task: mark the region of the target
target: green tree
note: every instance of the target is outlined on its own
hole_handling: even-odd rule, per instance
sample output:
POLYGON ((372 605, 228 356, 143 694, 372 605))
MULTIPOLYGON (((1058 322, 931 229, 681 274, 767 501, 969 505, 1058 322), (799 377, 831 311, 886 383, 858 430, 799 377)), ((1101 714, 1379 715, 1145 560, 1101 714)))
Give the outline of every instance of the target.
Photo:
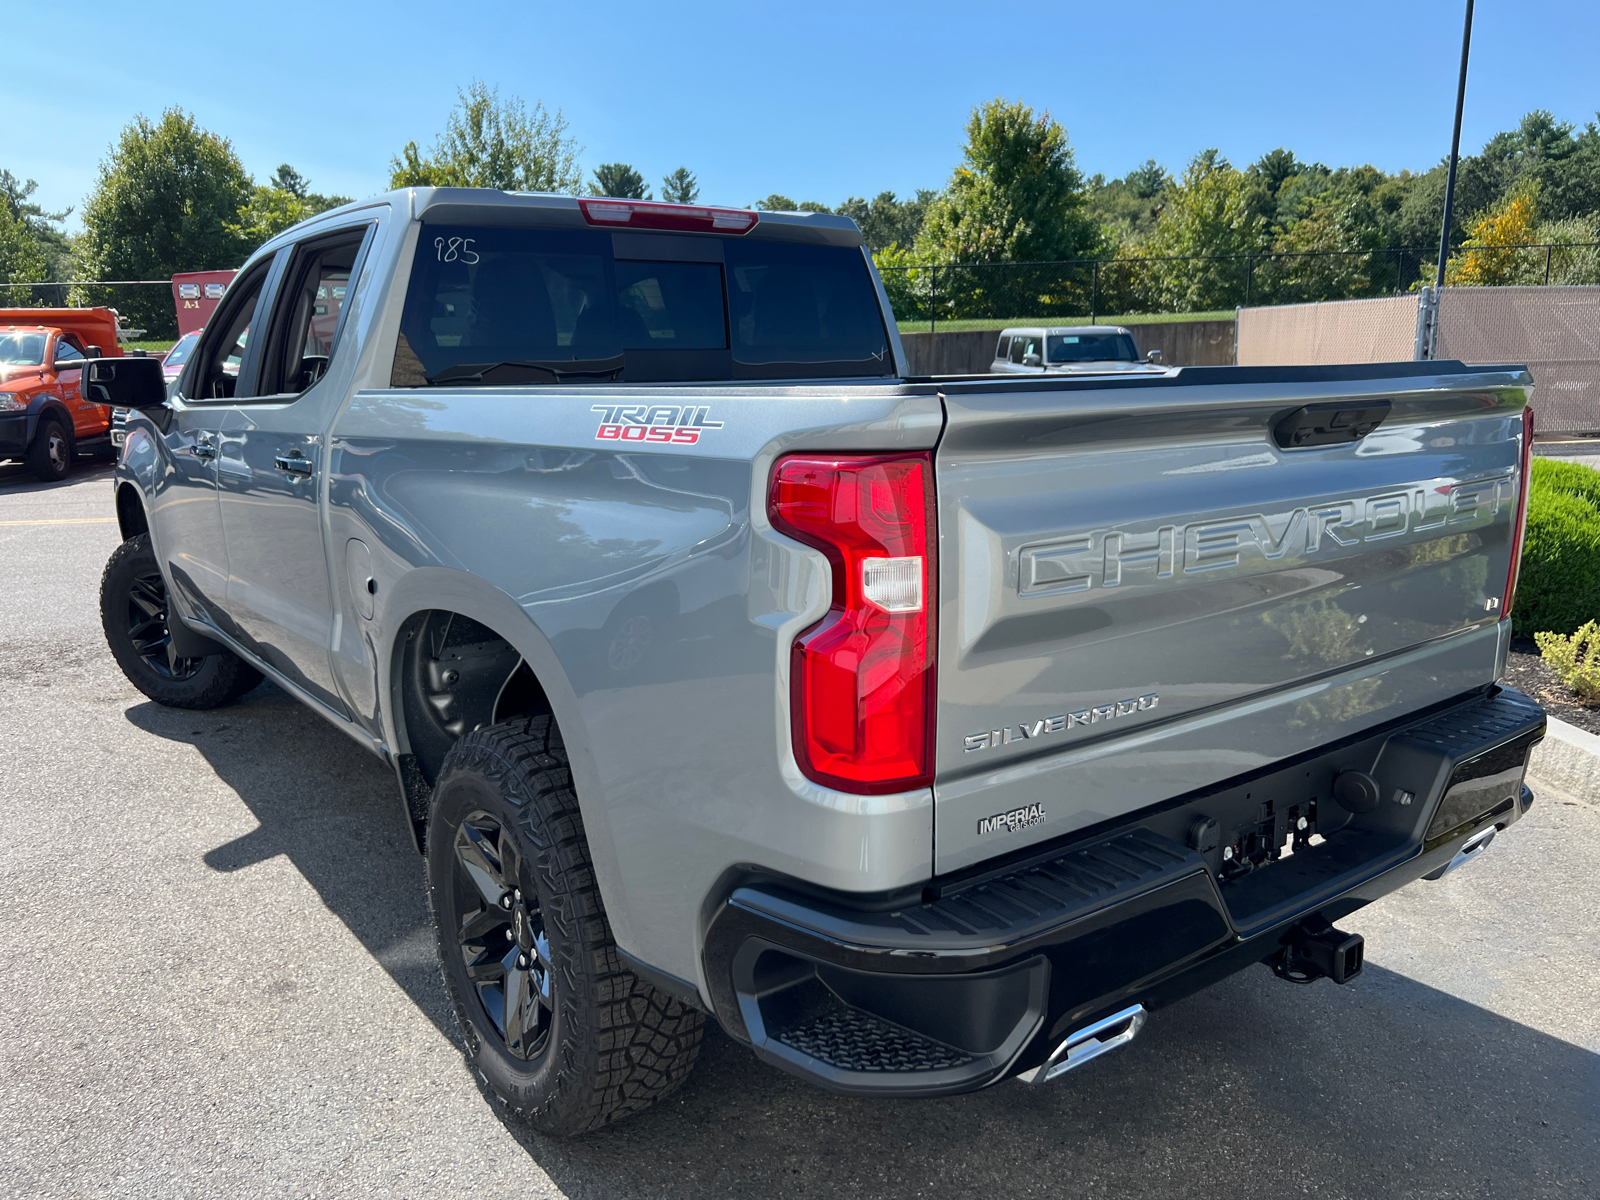
POLYGON ((255 185, 233 226, 241 241, 252 250, 287 229, 322 212, 351 202, 349 197, 324 195, 310 191, 309 181, 286 162, 280 165, 265 185, 255 185))
POLYGON ((913 246, 920 231, 929 205, 937 194, 931 189, 919 189, 914 198, 901 201, 893 191, 883 191, 870 201, 860 197, 848 197, 833 211, 852 220, 860 227, 866 246, 875 253, 893 246, 908 248, 913 246))
POLYGON ((274 187, 257 185, 240 211, 236 220, 231 226, 243 244, 253 250, 285 230, 315 214, 305 199, 291 191, 274 187))
POLYGON ((757 210, 775 212, 794 212, 799 211, 799 205, 788 197, 774 193, 761 200, 757 201, 754 206, 757 210))
POLYGON ((266 186, 271 189, 288 193, 301 200, 307 197, 309 189, 308 181, 288 163, 282 163, 276 170, 266 186))
MULTIPOLYGON (((200 127, 192 115, 173 107, 156 122, 139 115, 124 130, 100 165, 96 182, 85 204, 77 257, 84 276, 96 279, 165 279, 178 272, 238 267, 249 249, 238 231, 239 213, 251 196, 251 183, 229 141, 200 127)), ((115 306, 131 324, 149 329, 154 336, 172 336, 177 327, 170 293, 158 288, 93 289, 82 299, 115 306)))
POLYGON ((597 168, 594 173, 595 179, 589 186, 590 195, 615 198, 643 200, 651 199, 651 194, 641 173, 628 164, 620 163, 606 163, 597 168))
POLYGON ((1106 246, 1103 253, 1115 253, 1114 247, 1120 244, 1130 249, 1144 240, 1153 232, 1165 190, 1172 178, 1154 158, 1149 160, 1120 179, 1107 180, 1099 173, 1087 181, 1085 210, 1088 216, 1102 228, 1106 246))
MULTIPOLYGON (((40 282, 48 277, 49 265, 37 238, 26 222, 16 217, 4 206, 0 206, 0 284, 40 282)), ((14 307, 25 306, 33 302, 33 293, 27 289, 7 288, 0 292, 0 307, 14 307)))
POLYGON ((680 166, 663 179, 663 200, 675 203, 694 204, 699 196, 699 190, 696 176, 684 166, 680 166))
POLYGON ((413 140, 391 162, 390 187, 433 186, 485 187, 505 190, 579 194, 584 188, 578 157, 582 150, 567 133, 568 125, 560 109, 551 115, 537 100, 530 111, 519 96, 501 102, 498 89, 474 80, 465 91, 458 89, 457 105, 447 117, 445 131, 437 138, 432 154, 424 157, 413 140))
MULTIPOLYGON (((35 180, 20 180, 8 170, 0 169, 0 225, 5 231, 0 237, 6 248, 0 251, 0 282, 31 282, 37 280, 58 280, 64 277, 71 254, 71 241, 58 226, 74 211, 70 207, 58 212, 48 212, 31 199, 38 186, 35 180)), ((41 300, 41 294, 8 288, 0 297, 0 304, 18 304, 28 299, 41 300)))
POLYGON ((976 263, 1073 259, 1092 255, 1102 245, 1099 232, 1085 210, 1084 179, 1076 167, 1066 129, 1044 112, 1037 116, 1029 105, 997 99, 974 108, 967 122, 964 154, 945 190, 930 204, 916 244, 917 255, 929 262, 976 263))
POLYGON ((1262 251, 1267 246, 1267 225, 1260 213, 1259 185, 1213 150, 1209 150, 1193 158, 1179 181, 1169 188, 1155 231, 1142 250, 1143 256, 1152 260, 1153 299, 1165 311, 1200 311, 1231 307, 1243 302, 1247 265, 1241 256, 1262 251))

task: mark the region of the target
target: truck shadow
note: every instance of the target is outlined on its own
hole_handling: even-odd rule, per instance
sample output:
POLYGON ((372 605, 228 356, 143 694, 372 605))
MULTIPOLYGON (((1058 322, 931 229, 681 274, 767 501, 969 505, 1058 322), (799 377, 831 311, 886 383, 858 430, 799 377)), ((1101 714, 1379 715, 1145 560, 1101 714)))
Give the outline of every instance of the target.
POLYGON ((129 722, 149 733, 197 748, 222 781, 235 791, 260 824, 254 831, 208 852, 203 861, 216 871, 233 872, 283 854, 427 1017, 454 1039, 455 1022, 436 965, 432 923, 425 897, 423 863, 404 824, 393 771, 272 683, 264 683, 232 707, 192 713, 144 703, 128 710, 129 722))
POLYGON ((72 470, 66 479, 57 482, 47 483, 40 481, 23 461, 0 461, 0 495, 7 495, 16 492, 43 492, 66 489, 94 478, 110 481, 114 467, 113 463, 80 456, 75 462, 72 470))
MULTIPOLYGON (((864 1101, 831 1096, 762 1064, 712 1025, 697 1066, 684 1088, 643 1115, 569 1143, 548 1142, 507 1119, 506 1129, 564 1193, 575 1200, 597 1197, 867 1193, 877 1196, 1080 1194, 1119 1196, 1237 1195, 1410 1196, 1595 1195, 1600 1177, 1600 1056, 1373 965, 1349 986, 1290 987, 1257 967, 1155 1015, 1135 1044, 1047 1088, 1007 1082, 980 1094, 929 1101, 864 1101)), ((456 1036, 434 961, 421 864, 402 822, 393 777, 384 766, 270 684, 232 708, 198 714, 137 705, 128 718, 146 732, 196 747, 257 817, 259 828, 206 854, 208 866, 227 873, 282 853, 440 1031, 456 1036)))

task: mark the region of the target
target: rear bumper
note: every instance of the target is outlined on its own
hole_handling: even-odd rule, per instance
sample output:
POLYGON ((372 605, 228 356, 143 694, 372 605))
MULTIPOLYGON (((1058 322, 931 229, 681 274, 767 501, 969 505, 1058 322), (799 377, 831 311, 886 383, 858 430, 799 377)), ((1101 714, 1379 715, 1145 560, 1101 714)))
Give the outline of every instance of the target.
POLYGON ((1038 1066, 1065 1033, 1137 1003, 1153 1011, 1255 962, 1275 958, 1299 923, 1315 916, 1332 922, 1415 879, 1446 869, 1470 837, 1516 821, 1532 800, 1522 783, 1529 753, 1545 731, 1543 710, 1519 692, 1501 689, 1461 701, 1403 727, 1387 729, 1163 805, 1064 845, 1036 849, 1026 858, 931 882, 921 893, 862 899, 779 879, 755 879, 729 893, 710 923, 703 952, 713 1008, 725 1027, 767 1061, 834 1091, 853 1094, 936 1095, 974 1090, 1038 1066), (1331 800, 1333 779, 1345 771, 1363 771, 1381 790, 1376 807, 1353 814, 1331 800))

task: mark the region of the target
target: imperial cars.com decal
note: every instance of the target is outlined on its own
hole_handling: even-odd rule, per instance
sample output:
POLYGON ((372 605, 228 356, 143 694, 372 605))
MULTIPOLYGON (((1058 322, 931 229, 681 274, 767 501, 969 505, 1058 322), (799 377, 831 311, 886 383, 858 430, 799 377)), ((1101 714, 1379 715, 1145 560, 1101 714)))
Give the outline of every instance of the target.
POLYGON ((1041 805, 1033 804, 980 819, 977 824, 977 831, 979 835, 995 832, 1014 832, 1041 824, 1046 820, 1046 814, 1041 805))

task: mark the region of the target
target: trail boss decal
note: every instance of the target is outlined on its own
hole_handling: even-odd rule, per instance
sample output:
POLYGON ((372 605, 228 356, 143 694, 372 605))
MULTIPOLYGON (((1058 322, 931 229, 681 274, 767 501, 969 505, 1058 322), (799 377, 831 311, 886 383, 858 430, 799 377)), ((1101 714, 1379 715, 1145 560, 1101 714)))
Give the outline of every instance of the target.
POLYGON ((723 428, 723 422, 709 420, 709 406, 637 405, 592 406, 591 411, 600 414, 601 421, 595 439, 655 444, 696 445, 704 431, 723 428))
POLYGON ((977 831, 979 835, 995 832, 1014 832, 1042 824, 1046 819, 1046 814, 1041 805, 1035 804, 980 819, 977 824, 977 831))
POLYGON ((1155 709, 1160 701, 1158 693, 1150 693, 1143 696, 1105 703, 1088 709, 1039 719, 1033 722, 966 736, 964 740, 965 751, 970 752, 1032 739, 1082 726, 1087 726, 1155 709))

